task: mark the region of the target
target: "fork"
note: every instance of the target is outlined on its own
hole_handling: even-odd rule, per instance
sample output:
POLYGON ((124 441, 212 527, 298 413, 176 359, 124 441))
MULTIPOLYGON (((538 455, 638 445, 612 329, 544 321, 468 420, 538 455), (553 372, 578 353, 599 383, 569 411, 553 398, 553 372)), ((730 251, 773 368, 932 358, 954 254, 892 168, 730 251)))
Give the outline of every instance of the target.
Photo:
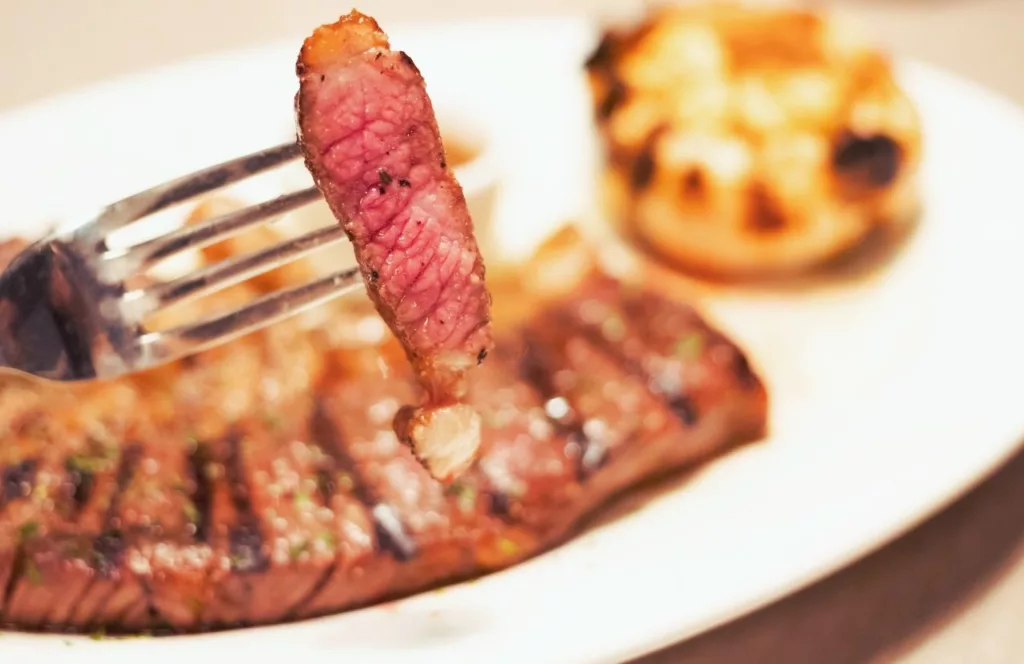
POLYGON ((110 246, 110 234, 174 206, 299 158, 300 148, 294 141, 243 156, 164 183, 115 202, 79 223, 58 230, 24 249, 0 276, 0 368, 59 382, 112 378, 153 367, 216 346, 348 293, 362 284, 357 268, 341 270, 304 284, 271 292, 231 311, 160 331, 145 330, 143 320, 173 304, 207 295, 295 260, 317 249, 348 239, 339 224, 324 227, 267 248, 207 265, 180 277, 133 286, 130 282, 160 261, 189 250, 199 249, 319 199, 321 193, 313 186, 191 225, 186 225, 127 247, 110 246))

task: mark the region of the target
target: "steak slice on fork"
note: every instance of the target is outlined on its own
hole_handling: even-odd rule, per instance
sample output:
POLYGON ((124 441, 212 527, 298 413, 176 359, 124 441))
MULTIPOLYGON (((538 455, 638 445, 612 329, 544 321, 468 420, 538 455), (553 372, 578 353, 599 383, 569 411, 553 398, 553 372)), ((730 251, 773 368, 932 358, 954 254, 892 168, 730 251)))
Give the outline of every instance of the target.
POLYGON ((480 418, 465 402, 465 373, 483 361, 491 349, 490 298, 484 279, 485 271, 462 190, 449 167, 433 110, 422 76, 408 54, 390 49, 388 39, 373 19, 354 11, 333 24, 320 27, 305 41, 297 64, 300 86, 296 101, 299 135, 307 166, 330 207, 351 240, 369 294, 381 316, 404 347, 424 391, 422 407, 401 409, 395 420, 395 430, 436 478, 447 481, 462 473, 474 460, 480 440, 480 418))

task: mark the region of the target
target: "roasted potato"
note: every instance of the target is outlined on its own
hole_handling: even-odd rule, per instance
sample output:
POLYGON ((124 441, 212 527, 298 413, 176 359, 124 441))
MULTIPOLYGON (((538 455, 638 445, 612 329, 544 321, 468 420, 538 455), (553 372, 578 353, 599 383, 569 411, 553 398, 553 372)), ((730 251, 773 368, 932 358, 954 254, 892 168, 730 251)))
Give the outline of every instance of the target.
POLYGON ((917 210, 916 178, 921 149, 921 132, 915 107, 897 83, 887 58, 824 15, 806 10, 716 2, 659 9, 637 25, 606 31, 586 64, 596 125, 604 150, 601 190, 612 218, 658 253, 691 270, 726 277, 753 277, 804 272, 859 245, 874 229, 903 225, 917 210))

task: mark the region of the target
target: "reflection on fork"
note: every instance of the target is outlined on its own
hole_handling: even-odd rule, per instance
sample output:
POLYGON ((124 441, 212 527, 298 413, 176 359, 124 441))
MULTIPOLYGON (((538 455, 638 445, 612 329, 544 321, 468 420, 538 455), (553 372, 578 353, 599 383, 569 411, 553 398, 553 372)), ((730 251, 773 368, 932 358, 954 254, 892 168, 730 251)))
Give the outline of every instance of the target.
POLYGON ((112 204, 82 223, 60 230, 26 248, 0 277, 0 366, 51 380, 72 381, 114 377, 153 366, 220 344, 346 294, 361 285, 357 267, 350 267, 300 285, 271 292, 232 311, 158 331, 148 331, 142 323, 172 305, 207 295, 289 263, 319 249, 348 239, 339 225, 318 228, 293 239, 251 253, 230 257, 167 281, 144 280, 142 275, 162 261, 218 242, 321 198, 314 186, 173 230, 122 248, 109 241, 111 235, 170 208, 297 159, 301 150, 293 141, 211 167, 151 188, 112 204))

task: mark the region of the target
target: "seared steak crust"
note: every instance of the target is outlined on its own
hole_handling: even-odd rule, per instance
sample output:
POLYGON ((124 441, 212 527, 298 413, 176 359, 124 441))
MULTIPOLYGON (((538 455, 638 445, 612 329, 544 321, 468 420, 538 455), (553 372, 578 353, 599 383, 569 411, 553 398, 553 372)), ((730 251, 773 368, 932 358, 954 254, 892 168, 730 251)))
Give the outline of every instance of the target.
POLYGON ((599 276, 499 339, 489 361, 468 377, 467 400, 482 416, 482 456, 466 474, 449 487, 435 481, 398 440, 390 424, 397 408, 417 397, 418 385, 405 364, 379 349, 333 353, 310 335, 284 325, 168 368, 91 390, 40 392, 15 382, 0 384, 0 478, 0 617, 5 626, 37 630, 136 632, 144 629, 186 632, 271 623, 342 611, 505 567, 564 541, 591 510, 621 490, 653 475, 691 464, 764 434, 767 395, 740 350, 704 322, 692 308, 599 276))

